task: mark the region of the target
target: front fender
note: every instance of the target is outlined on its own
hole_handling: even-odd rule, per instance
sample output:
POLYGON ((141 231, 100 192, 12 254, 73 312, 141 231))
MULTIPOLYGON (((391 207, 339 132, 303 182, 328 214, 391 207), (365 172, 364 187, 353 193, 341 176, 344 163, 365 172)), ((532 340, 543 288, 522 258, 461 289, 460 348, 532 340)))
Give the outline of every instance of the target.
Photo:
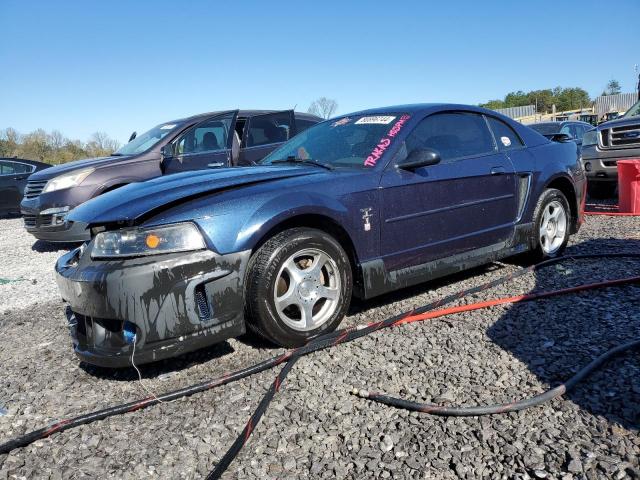
POLYGON ((343 226, 348 211, 346 206, 336 199, 315 193, 307 192, 291 192, 271 199, 255 210, 244 222, 238 232, 233 245, 229 245, 230 251, 241 251, 253 249, 268 232, 279 224, 294 217, 311 214, 324 216, 343 226))

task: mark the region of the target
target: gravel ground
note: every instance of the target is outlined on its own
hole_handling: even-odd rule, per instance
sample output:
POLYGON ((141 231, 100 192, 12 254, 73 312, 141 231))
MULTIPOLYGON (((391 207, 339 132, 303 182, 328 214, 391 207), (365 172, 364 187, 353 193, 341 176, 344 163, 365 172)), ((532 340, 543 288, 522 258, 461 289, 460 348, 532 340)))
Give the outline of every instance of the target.
MULTIPOLYGON (((617 344, 640 337, 640 285, 608 289, 461 314, 384 331, 299 360, 242 453, 227 471, 227 478, 576 478, 640 478, 640 353, 630 353, 611 362, 563 399, 518 413, 476 418, 443 418, 397 410, 349 395, 353 387, 384 391, 411 399, 454 405, 501 402, 536 394, 561 382, 596 355, 617 344)), ((57 296, 52 270, 54 259, 63 251, 37 244, 22 230, 20 220, 0 220, 0 278, 22 281, 0 284, 0 442, 67 416, 146 396, 134 371, 111 372, 80 365, 71 351, 63 305, 57 296)), ((67 431, 0 457, 0 478, 201 478, 230 446, 273 379, 274 370, 199 395, 67 431)), ((142 369, 147 387, 161 392, 193 384, 282 352, 249 336, 142 369)), ((500 263, 355 305, 344 324, 356 324, 383 318, 496 277, 519 267, 513 263, 500 263)), ((639 274, 639 262, 619 259, 610 262, 574 261, 527 276, 470 298, 468 302, 639 274)), ((640 218, 591 217, 571 243, 571 252, 640 251, 640 218)))

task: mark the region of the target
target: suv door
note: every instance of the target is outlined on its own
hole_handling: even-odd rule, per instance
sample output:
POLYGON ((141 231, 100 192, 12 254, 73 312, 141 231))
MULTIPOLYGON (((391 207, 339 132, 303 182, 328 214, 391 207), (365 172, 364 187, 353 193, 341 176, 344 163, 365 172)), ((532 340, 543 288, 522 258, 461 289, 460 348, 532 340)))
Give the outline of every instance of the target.
POLYGON ((408 136, 395 159, 386 169, 381 179, 382 195, 382 227, 381 250, 387 269, 392 270, 421 264, 482 247, 488 252, 501 249, 513 234, 516 215, 516 184, 514 166, 506 155, 498 151, 484 117, 476 113, 455 111, 434 114, 423 119, 408 136), (410 171, 397 168, 396 164, 415 148, 429 148, 439 151, 441 163, 410 171))
POLYGON ((185 171, 228 166, 231 164, 231 152, 234 129, 238 111, 236 110, 214 115, 188 129, 165 147, 165 155, 163 165, 165 175, 185 171))
POLYGON ((254 116, 247 119, 245 124, 239 157, 238 165, 250 165, 254 164, 263 158, 269 153, 285 142, 296 134, 295 118, 293 110, 282 111, 254 116))

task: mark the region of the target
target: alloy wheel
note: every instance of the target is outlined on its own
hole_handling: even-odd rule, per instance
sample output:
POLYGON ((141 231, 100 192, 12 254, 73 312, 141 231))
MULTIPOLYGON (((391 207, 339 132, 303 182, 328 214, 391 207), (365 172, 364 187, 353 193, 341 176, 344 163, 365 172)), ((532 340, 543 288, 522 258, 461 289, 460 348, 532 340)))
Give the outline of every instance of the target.
POLYGON ((296 331, 308 331, 316 329, 328 321, 338 308, 341 291, 340 276, 336 261, 324 251, 313 248, 307 248, 299 251, 290 256, 283 264, 276 279, 274 290, 274 302, 279 315, 285 324, 296 331))
POLYGON ((544 210, 539 229, 539 236, 541 248, 545 254, 550 255, 555 253, 560 249, 564 242, 567 234, 567 214, 562 204, 558 201, 554 200, 547 205, 544 210))

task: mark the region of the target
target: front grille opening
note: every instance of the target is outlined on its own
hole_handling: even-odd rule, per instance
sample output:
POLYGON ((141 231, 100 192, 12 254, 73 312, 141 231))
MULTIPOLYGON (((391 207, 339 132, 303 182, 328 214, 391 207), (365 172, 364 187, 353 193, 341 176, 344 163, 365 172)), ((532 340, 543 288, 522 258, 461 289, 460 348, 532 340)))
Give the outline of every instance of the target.
POLYGON ((203 285, 198 285, 195 289, 195 296, 196 308, 199 317, 201 321, 207 321, 211 319, 211 312, 209 304, 206 295, 205 290, 203 285))
MULTIPOLYGON (((110 349, 117 351, 130 344, 125 337, 124 326, 125 322, 120 320, 92 317, 73 312, 76 319, 76 333, 79 343, 83 346, 94 346, 109 350, 110 349)), ((137 331, 137 327, 133 326, 137 331)))
POLYGON ((47 180, 41 181, 28 181, 24 193, 24 197, 29 199, 30 198, 34 198, 40 195, 46 184, 47 180))

